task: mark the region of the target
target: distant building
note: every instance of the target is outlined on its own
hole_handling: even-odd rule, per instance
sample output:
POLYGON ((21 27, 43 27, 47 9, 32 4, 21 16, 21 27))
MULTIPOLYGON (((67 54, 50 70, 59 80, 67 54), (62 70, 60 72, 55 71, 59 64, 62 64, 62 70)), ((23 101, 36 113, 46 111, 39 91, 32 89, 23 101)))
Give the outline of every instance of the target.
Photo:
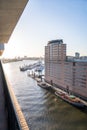
POLYGON ((75 54, 75 58, 78 59, 80 58, 80 53, 76 52, 75 54))
POLYGON ((87 56, 81 56, 80 59, 86 61, 87 61, 87 56))
POLYGON ((67 90, 68 87, 69 91, 85 99, 87 99, 87 62, 81 62, 81 60, 74 61, 73 57, 67 57, 71 59, 70 60, 68 59, 67 61, 66 50, 66 44, 64 44, 62 39, 58 39, 60 40, 53 40, 48 42, 47 46, 45 46, 45 79, 46 81, 59 87, 62 89, 67 90))

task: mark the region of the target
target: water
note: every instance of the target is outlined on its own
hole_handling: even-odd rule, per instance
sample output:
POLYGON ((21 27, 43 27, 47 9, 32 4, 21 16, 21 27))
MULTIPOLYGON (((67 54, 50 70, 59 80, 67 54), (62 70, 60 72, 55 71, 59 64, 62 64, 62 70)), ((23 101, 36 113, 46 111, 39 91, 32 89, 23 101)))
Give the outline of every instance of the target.
POLYGON ((74 107, 58 98, 52 93, 44 89, 40 88, 34 80, 27 76, 27 72, 22 72, 19 70, 19 66, 24 65, 22 64, 27 63, 36 62, 34 61, 19 61, 21 62, 17 62, 4 64, 4 67, 7 75, 13 88, 15 94, 17 98, 23 112, 27 122, 30 128, 30 130, 87 130, 87 111, 81 110, 74 107))

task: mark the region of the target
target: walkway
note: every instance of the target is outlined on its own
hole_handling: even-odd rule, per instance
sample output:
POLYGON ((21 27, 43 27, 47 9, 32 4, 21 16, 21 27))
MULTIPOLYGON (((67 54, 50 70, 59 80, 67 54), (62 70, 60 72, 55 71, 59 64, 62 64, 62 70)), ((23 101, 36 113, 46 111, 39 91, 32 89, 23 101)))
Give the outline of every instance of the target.
POLYGON ((0 69, 0 130, 7 130, 7 128, 8 130, 7 125, 6 113, 5 108, 5 101, 4 97, 3 86, 2 78, 1 67, 0 69))

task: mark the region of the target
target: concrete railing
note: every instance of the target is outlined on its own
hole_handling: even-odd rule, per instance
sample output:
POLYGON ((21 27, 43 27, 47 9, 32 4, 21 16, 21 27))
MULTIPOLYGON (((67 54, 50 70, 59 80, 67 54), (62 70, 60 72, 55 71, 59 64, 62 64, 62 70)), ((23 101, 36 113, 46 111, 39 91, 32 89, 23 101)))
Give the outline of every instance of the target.
POLYGON ((1 62, 0 61, 0 65, 2 73, 2 77, 4 90, 5 97, 5 101, 6 111, 7 109, 6 114, 7 112, 8 127, 9 130, 29 130, 29 128, 23 114, 21 110, 20 105, 19 105, 14 93, 11 85, 10 84, 8 79, 5 73, 1 62))

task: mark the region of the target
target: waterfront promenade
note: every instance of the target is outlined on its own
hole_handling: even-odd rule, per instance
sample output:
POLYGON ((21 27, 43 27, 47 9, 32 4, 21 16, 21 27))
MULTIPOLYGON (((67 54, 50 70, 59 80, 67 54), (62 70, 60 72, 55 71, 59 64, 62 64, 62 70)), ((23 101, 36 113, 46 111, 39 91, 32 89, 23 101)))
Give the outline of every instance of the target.
POLYGON ((3 85, 2 77, 1 73, 2 75, 1 69, 0 67, 0 130, 8 130, 7 123, 6 111, 5 104, 4 94, 3 85))

